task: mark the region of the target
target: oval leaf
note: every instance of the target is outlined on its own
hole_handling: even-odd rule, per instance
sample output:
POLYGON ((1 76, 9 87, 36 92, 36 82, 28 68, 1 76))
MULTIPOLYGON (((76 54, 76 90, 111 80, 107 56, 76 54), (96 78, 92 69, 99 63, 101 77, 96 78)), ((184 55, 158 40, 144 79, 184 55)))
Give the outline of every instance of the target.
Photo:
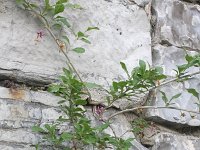
POLYGON ((187 89, 188 93, 190 93, 198 99, 199 99, 199 94, 195 89, 189 88, 191 89, 187 89))
POLYGON ((64 7, 65 8, 63 4, 56 4, 54 12, 54 16, 55 15, 64 11, 64 7))
POLYGON ((86 31, 95 30, 99 30, 99 28, 97 27, 88 27, 86 31))
POLYGON ((86 105, 87 103, 87 101, 86 100, 78 99, 80 100, 76 100, 73 102, 77 105, 86 105))
POLYGON ((78 53, 84 53, 85 51, 85 49, 81 47, 79 47, 72 49, 72 50, 78 53))

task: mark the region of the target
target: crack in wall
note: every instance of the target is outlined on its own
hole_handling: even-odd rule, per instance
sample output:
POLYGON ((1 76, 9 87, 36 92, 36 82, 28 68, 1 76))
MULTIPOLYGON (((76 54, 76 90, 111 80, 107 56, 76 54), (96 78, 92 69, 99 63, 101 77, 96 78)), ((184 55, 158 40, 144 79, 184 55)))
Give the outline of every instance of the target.
POLYGON ((181 0, 181 1, 189 3, 197 4, 200 5, 200 0, 181 0))
POLYGON ((196 49, 186 46, 181 46, 175 45, 171 43, 167 40, 163 40, 159 43, 158 44, 168 47, 174 46, 175 47, 189 51, 191 51, 200 52, 200 49, 196 49))

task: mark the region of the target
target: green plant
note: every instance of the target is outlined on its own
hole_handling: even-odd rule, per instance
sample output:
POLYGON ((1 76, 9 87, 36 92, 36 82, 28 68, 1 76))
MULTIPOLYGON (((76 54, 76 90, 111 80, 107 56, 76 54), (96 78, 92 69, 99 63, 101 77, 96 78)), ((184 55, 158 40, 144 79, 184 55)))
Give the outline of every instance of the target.
POLYGON ((146 127, 147 128, 149 126, 147 121, 146 120, 142 118, 137 118, 139 119, 135 119, 132 123, 133 132, 138 135, 142 133, 146 127))
MULTIPOLYGON (((91 43, 89 39, 88 31, 100 29, 97 27, 89 27, 84 31, 80 31, 76 33, 71 29, 71 25, 66 17, 62 16, 62 14, 67 8, 74 9, 82 9, 81 5, 69 3, 69 0, 57 0, 56 3, 52 4, 47 0, 43 1, 44 6, 37 5, 36 3, 32 3, 27 0, 16 0, 17 4, 22 8, 34 14, 38 18, 54 40, 58 47, 59 51, 63 53, 67 61, 68 69, 63 69, 64 74, 59 78, 60 82, 56 84, 52 84, 49 88, 49 92, 53 93, 63 99, 59 101, 60 108, 63 114, 55 122, 47 124, 43 126, 38 125, 33 127, 33 131, 39 132, 43 135, 43 139, 40 143, 46 141, 50 143, 54 149, 66 149, 64 150, 73 149, 75 150, 80 149, 84 149, 85 146, 90 146, 94 148, 100 149, 113 148, 119 150, 128 150, 132 145, 132 138, 124 139, 121 137, 117 137, 113 131, 113 135, 106 134, 105 129, 110 128, 111 118, 122 113, 140 109, 140 110, 153 108, 154 109, 159 109, 166 108, 179 110, 196 113, 200 113, 194 111, 173 107, 171 102, 180 96, 181 93, 176 94, 169 100, 164 92, 160 91, 165 105, 161 107, 149 106, 140 106, 118 112, 112 115, 106 120, 100 118, 102 122, 100 126, 92 126, 91 121, 86 116, 87 111, 84 106, 88 104, 93 105, 98 105, 96 114, 99 115, 103 113, 105 109, 109 109, 115 101, 126 99, 131 101, 134 98, 140 98, 150 91, 173 82, 183 82, 190 79, 190 77, 200 73, 199 71, 191 74, 186 74, 190 67, 200 67, 200 55, 191 56, 187 54, 186 57, 187 63, 179 66, 177 66, 176 74, 176 78, 168 80, 166 75, 163 74, 163 69, 160 67, 153 67, 141 60, 139 62, 139 66, 133 69, 130 74, 126 66, 123 62, 120 63, 122 68, 127 75, 127 79, 113 82, 109 90, 105 89, 108 93, 107 100, 107 107, 104 107, 101 103, 97 104, 93 104, 91 101, 91 96, 88 88, 97 87, 101 87, 93 83, 84 83, 78 72, 71 62, 67 54, 68 51, 73 51, 79 53, 84 53, 85 49, 82 47, 71 47, 69 38, 65 32, 60 36, 58 32, 64 28, 71 32, 76 38, 76 39, 89 44, 91 43), (70 126, 70 129, 62 131, 59 128, 66 125, 70 126), (82 98, 86 95, 88 95, 88 100, 82 98)), ((143 129, 147 127, 147 123, 144 119, 140 118, 132 122, 133 128, 132 132, 136 134, 143 132, 143 129)), ((186 90, 198 99, 197 105, 200 107, 199 94, 195 89, 191 88, 186 90)), ((44 33, 38 32, 38 38, 42 38, 44 33)), ((36 149, 39 149, 40 144, 36 145, 36 149)))
POLYGON ((104 130, 108 128, 110 124, 109 121, 103 122, 102 121, 102 125, 94 127, 91 126, 91 122, 85 115, 86 110, 83 106, 87 104, 87 101, 81 98, 83 94, 87 94, 84 91, 84 84, 78 80, 77 80, 75 75, 67 69, 63 69, 64 74, 60 78, 60 83, 56 84, 52 84, 49 88, 49 92, 53 93, 58 96, 62 97, 62 101, 59 101, 60 107, 64 114, 64 115, 59 117, 59 118, 55 123, 51 124, 45 124, 44 127, 36 126, 33 127, 33 130, 44 134, 44 140, 51 142, 55 148, 63 147, 66 149, 80 149, 85 146, 88 145, 95 147, 99 149, 104 149, 110 144, 120 150, 122 148, 127 149, 131 146, 130 139, 125 140, 121 138, 114 136, 109 135, 103 132, 104 130), (60 134, 59 135, 59 127, 67 123, 72 126, 71 131, 66 131, 60 134), (73 146, 64 146, 65 141, 72 145, 73 146))
MULTIPOLYGON (((143 61, 140 61, 139 66, 139 67, 134 68, 131 75, 129 75, 127 70, 125 64, 121 63, 122 67, 125 71, 127 73, 128 79, 126 80, 121 81, 117 82, 112 82, 114 83, 111 88, 112 101, 122 97, 115 95, 120 95, 117 93, 123 93, 123 98, 127 98, 130 99, 130 97, 129 96, 137 97, 138 95, 147 93, 155 89, 159 89, 160 87, 164 86, 173 82, 183 82, 188 80, 195 75, 196 75, 200 74, 200 71, 188 74, 187 70, 194 67, 200 68, 200 56, 199 54, 192 56, 186 54, 185 58, 187 62, 188 63, 178 66, 177 67, 176 73, 176 77, 172 79, 167 79, 167 75, 166 77, 162 72, 163 69, 161 67, 151 68, 149 65, 147 70, 146 66, 143 61), (132 86, 132 83, 137 83, 140 85, 138 86, 132 86), (129 95, 129 90, 132 94, 133 95, 129 95), (124 89, 128 89, 128 90, 124 90, 124 89), (133 81, 136 80, 136 82, 133 81), (116 99, 114 98, 117 97, 116 99)), ((123 110, 114 114, 109 117, 109 119, 113 117, 122 113, 133 111, 139 109, 161 109, 166 108, 180 110, 188 112, 196 113, 196 114, 200 112, 198 112, 184 109, 171 106, 169 106, 175 103, 171 103, 173 99, 174 100, 180 97, 182 93, 179 93, 173 96, 169 99, 163 91, 159 91, 162 95, 162 99, 165 104, 165 106, 159 106, 161 107, 153 106, 139 106, 134 108, 123 110)), ((197 105, 200 106, 199 95, 199 93, 193 88, 189 88, 191 89, 187 89, 187 92, 191 94, 198 99, 197 105)), ((133 84, 136 85, 138 84, 133 84)))
POLYGON ((133 69, 131 73, 129 73, 127 69, 125 64, 122 62, 120 63, 122 68, 126 73, 128 78, 127 80, 117 81, 119 82, 113 82, 109 92, 108 93, 112 96, 107 98, 108 102, 108 105, 112 105, 115 101, 122 98, 127 98, 125 99, 130 100, 134 97, 138 98, 139 97, 144 93, 148 91, 152 86, 156 86, 156 82, 163 79, 166 79, 166 77, 163 73, 163 71, 161 67, 151 68, 148 64, 148 67, 145 62, 141 60, 139 62, 139 66, 133 69))

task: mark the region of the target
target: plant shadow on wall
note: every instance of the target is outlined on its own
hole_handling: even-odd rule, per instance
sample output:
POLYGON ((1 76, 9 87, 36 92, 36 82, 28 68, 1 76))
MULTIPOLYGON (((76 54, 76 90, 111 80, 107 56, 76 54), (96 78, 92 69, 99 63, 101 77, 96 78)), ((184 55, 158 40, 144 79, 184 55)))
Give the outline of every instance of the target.
MULTIPOLYGON (((91 148, 95 149, 108 149, 127 150, 132 147, 133 138, 124 139, 123 135, 131 131, 126 131, 122 136, 118 137, 115 133, 111 126, 112 118, 117 115, 135 110, 154 109, 161 109, 166 108, 179 110, 198 114, 199 112, 174 107, 173 104, 176 99, 181 96, 180 92, 170 98, 162 91, 160 91, 165 106, 160 107, 150 106, 140 106, 129 109, 126 109, 113 114, 106 119, 102 118, 102 114, 108 109, 112 107, 115 101, 124 99, 132 101, 133 99, 137 99, 142 97, 151 91, 159 88, 164 85, 170 84, 172 82, 183 82, 190 79, 194 75, 200 74, 200 72, 188 73, 188 69, 192 67, 200 67, 200 54, 193 56, 186 54, 186 59, 187 63, 179 66, 177 66, 176 77, 172 79, 167 79, 167 76, 163 74, 163 69, 160 67, 152 67, 143 61, 139 60, 139 66, 133 69, 131 73, 127 70, 126 65, 122 62, 120 63, 122 68, 127 75, 127 79, 113 82, 109 90, 93 83, 87 83, 82 80, 76 69, 71 62, 67 54, 68 51, 73 51, 79 53, 84 53, 85 49, 81 47, 71 48, 70 44, 70 40, 66 34, 62 36, 57 37, 55 32, 59 33, 60 30, 64 28, 73 33, 77 40, 80 40, 90 45, 88 31, 100 29, 97 27, 89 27, 83 32, 74 33, 67 18, 63 17, 61 13, 68 9, 83 9, 80 5, 71 3, 67 0, 57 0, 56 3, 52 4, 47 0, 45 0, 39 5, 30 2, 26 0, 16 0, 16 3, 23 9, 29 12, 38 18, 54 40, 58 47, 59 52, 63 53, 67 61, 67 69, 63 68, 63 75, 59 76, 60 83, 50 85, 49 91, 62 99, 59 103, 60 108, 62 111, 62 115, 53 123, 47 123, 44 125, 38 125, 33 127, 33 130, 42 134, 43 138, 36 146, 36 149, 41 149, 40 145, 44 145, 46 143, 52 145, 52 149, 74 149, 74 150, 91 148), (108 95, 106 98, 106 105, 99 103, 93 103, 88 88, 100 88, 106 91, 108 95), (102 125, 96 126, 92 125, 90 120, 86 115, 87 110, 85 108, 86 105, 91 105, 95 108, 93 113, 96 115, 96 119, 100 121, 102 125), (111 135, 106 133, 106 129, 110 128, 114 133, 111 135), (64 126, 70 126, 70 129, 64 130, 60 130, 64 126), (89 98, 84 99, 85 95, 89 98)), ((133 124, 131 132, 138 134, 142 133, 143 129, 148 126, 147 122, 141 117, 131 123, 133 124)), ((197 98, 197 106, 200 106, 200 102, 199 93, 194 89, 191 88, 186 90, 197 98)), ((38 32, 37 40, 43 36, 43 32, 38 32)))

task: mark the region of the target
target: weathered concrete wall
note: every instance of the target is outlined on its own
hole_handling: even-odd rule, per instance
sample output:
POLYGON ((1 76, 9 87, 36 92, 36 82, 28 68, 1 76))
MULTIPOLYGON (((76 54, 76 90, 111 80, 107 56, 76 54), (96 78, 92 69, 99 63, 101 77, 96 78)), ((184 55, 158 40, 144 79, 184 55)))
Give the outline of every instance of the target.
MULTIPOLYGON (((200 8, 198 0, 191 3, 182 0, 73 0, 78 3, 85 9, 73 11, 69 9, 70 13, 64 12, 71 22, 73 30, 77 32, 81 30, 85 30, 88 26, 97 26, 101 29, 92 33, 90 37, 92 44, 89 45, 78 42, 74 40, 72 46, 82 46, 86 48, 86 53, 79 55, 73 52, 68 53, 71 60, 80 73, 84 81, 95 82, 105 87, 109 86, 113 80, 126 77, 119 64, 120 60, 124 62, 128 65, 129 70, 138 64, 139 59, 145 60, 154 66, 159 65, 164 66, 165 72, 168 76, 175 76, 171 70, 175 68, 175 65, 183 63, 184 52, 183 48, 189 51, 193 54, 200 52, 200 8)), ((37 85, 44 86, 55 81, 61 72, 62 68, 66 66, 65 59, 57 50, 56 46, 50 37, 47 32, 40 42, 36 42, 37 31, 44 30, 44 29, 35 17, 17 7, 14 0, 0 0, 0 29, 1 33, 0 44, 0 83, 8 79, 30 85, 37 85)), ((41 136, 32 132, 31 127, 36 123, 50 122, 59 117, 60 113, 57 102, 60 99, 44 91, 35 91, 20 87, 16 89, 10 88, 0 87, 0 149, 5 150, 33 150, 33 144, 37 143, 41 136)), ((188 146, 181 146, 183 142, 189 143, 191 149, 198 150, 199 146, 195 141, 200 139, 192 137, 188 140, 186 136, 175 136, 170 133, 163 133, 161 127, 159 136, 151 135, 151 145, 154 150, 159 149, 163 150, 176 149, 188 150, 188 146), (170 138, 170 140, 164 141, 170 138)), ((178 125, 187 125, 191 118, 188 112, 184 118, 180 118, 180 111, 164 109, 154 111, 150 110, 146 112, 146 117, 165 124, 178 125)), ((173 86, 172 91, 169 86, 162 89, 173 95, 190 87, 194 87, 200 91, 200 83, 199 76, 197 76, 185 85, 173 86)), ((113 127, 119 136, 128 129, 130 129, 130 124, 123 114, 114 119, 113 127)), ((178 107, 194 110, 199 110, 196 106, 194 97, 188 94, 185 94, 176 101, 178 107)), ((98 91, 92 91, 92 100, 102 101, 103 94, 98 91)), ((152 105, 160 106, 164 105, 159 94, 152 103, 152 105)), ((135 142, 135 147, 131 149, 145 150, 146 148, 137 142, 135 142)), ((104 116, 117 112, 113 108, 104 116)), ((119 103, 115 106, 121 108, 128 105, 119 103)), ((88 115, 92 116, 90 107, 87 107, 88 115)), ((135 136, 131 133, 126 136, 133 137, 135 136)), ((46 145, 44 149, 52 149, 46 145)), ((200 115, 196 117, 200 120, 200 115)))

